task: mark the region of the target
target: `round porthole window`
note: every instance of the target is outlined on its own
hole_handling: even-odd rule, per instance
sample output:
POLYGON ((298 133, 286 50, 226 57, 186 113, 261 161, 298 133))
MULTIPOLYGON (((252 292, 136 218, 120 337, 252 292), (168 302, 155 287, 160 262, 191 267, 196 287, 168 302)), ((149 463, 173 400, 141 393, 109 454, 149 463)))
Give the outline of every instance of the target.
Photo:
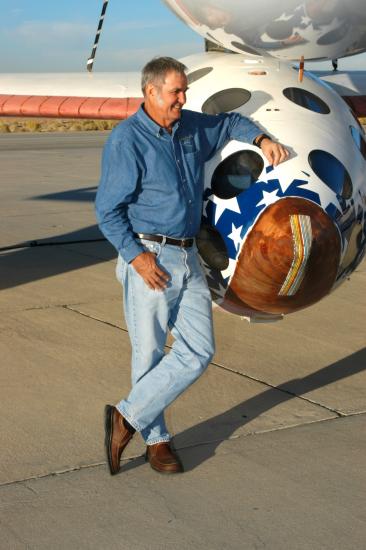
POLYGON ((200 255, 206 264, 213 269, 224 270, 228 267, 229 263, 228 255, 224 241, 219 231, 214 227, 208 224, 202 224, 199 232, 196 238, 197 247, 200 255))
POLYGON ((213 175, 211 185, 214 194, 220 198, 225 199, 233 198, 249 188, 253 183, 257 181, 259 176, 263 169, 264 165, 262 157, 254 151, 248 150, 235 152, 229 156, 220 163, 216 168, 213 175))
POLYGON ((354 141, 364 158, 366 161, 366 143, 360 131, 356 128, 352 126, 350 126, 352 136, 354 141))
POLYGON ((298 105, 314 112, 322 114, 329 114, 330 110, 327 104, 321 99, 313 93, 303 89, 294 87, 283 89, 283 93, 286 98, 298 105))
POLYGON ((309 155, 309 164, 317 176, 336 193, 345 199, 351 198, 353 190, 352 182, 348 172, 342 163, 335 157, 329 153, 321 150, 312 150, 309 155))
POLYGON ((213 67, 204 67, 206 68, 201 68, 196 70, 192 72, 187 75, 187 81, 189 85, 205 76, 210 73, 213 69, 213 67))
POLYGON ((219 113, 231 111, 240 107, 249 101, 251 97, 251 93, 245 89, 239 88, 229 88, 231 89, 222 90, 214 94, 206 100, 202 106, 202 112, 209 114, 219 114, 219 113))

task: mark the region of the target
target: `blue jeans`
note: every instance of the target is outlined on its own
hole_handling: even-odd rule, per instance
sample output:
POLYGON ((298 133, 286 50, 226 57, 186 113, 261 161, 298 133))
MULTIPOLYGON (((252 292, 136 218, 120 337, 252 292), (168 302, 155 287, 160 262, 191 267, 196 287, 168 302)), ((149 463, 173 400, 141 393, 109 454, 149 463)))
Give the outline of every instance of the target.
POLYGON ((164 410, 171 403, 205 371, 214 354, 214 341, 212 321, 212 307, 210 293, 199 260, 196 245, 186 249, 172 245, 165 245, 141 239, 144 248, 156 254, 158 265, 169 274, 171 278, 166 289, 162 291, 151 290, 134 268, 119 256, 116 271, 117 278, 123 284, 124 312, 132 347, 132 390, 126 399, 119 402, 116 406, 119 411, 135 429, 139 431, 147 444, 170 441, 170 437, 164 419, 164 410), (169 328, 174 338, 174 343, 169 353, 165 354, 164 349, 169 328))

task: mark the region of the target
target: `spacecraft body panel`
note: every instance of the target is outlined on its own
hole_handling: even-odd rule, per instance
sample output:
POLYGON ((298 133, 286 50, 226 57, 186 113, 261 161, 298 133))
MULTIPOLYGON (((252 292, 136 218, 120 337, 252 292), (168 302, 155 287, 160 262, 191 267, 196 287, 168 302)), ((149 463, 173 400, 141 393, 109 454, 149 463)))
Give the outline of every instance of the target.
POLYGON ((252 59, 241 55, 203 54, 185 58, 190 84, 186 108, 210 113, 235 111, 251 118, 267 133, 287 147, 291 154, 289 160, 275 168, 269 165, 260 149, 253 145, 231 140, 206 164, 202 229, 197 241, 214 301, 229 311, 254 319, 272 318, 304 308, 316 302, 338 285, 356 268, 365 254, 366 244, 366 143, 363 131, 347 104, 328 86, 307 72, 302 83, 298 83, 298 72, 286 64, 267 58, 252 59))
POLYGON ((298 0, 258 0, 254 2, 239 0, 200 0, 164 0, 167 5, 192 29, 211 41, 238 53, 269 55, 286 61, 298 60, 303 56, 307 59, 333 59, 366 51, 366 0, 306 0, 302 2, 298 0))

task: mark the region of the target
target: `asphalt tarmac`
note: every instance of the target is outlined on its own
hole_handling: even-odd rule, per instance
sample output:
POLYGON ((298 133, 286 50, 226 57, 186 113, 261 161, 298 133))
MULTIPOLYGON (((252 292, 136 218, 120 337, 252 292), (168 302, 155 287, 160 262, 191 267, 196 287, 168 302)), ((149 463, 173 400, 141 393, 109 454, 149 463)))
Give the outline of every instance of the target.
POLYGON ((98 182, 101 151, 107 132, 68 134, 0 134, 0 388, 1 386, 0 550, 107 550, 111 549, 142 550, 188 549, 352 550, 365 548, 366 360, 365 335, 366 291, 366 262, 340 288, 315 306, 272 324, 252 324, 216 309, 214 315, 217 352, 206 373, 168 409, 167 418, 186 471, 178 476, 161 476, 143 461, 144 445, 137 435, 127 449, 120 474, 111 478, 106 467, 103 445, 103 411, 105 403, 114 403, 128 392, 130 347, 121 307, 121 289, 114 277, 115 253, 94 224, 93 200, 98 182))

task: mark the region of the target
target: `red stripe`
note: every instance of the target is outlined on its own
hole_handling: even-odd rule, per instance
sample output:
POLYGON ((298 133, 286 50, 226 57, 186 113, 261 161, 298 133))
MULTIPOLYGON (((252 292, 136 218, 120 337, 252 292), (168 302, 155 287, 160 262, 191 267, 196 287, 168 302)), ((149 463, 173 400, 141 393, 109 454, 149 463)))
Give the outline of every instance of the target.
MULTIPOLYGON (((101 98, 79 97, 55 96, 41 96, 0 94, 0 116, 50 117, 59 118, 67 117, 72 118, 115 119, 124 119, 136 112, 142 102, 142 98, 101 98)), ((366 96, 343 96, 344 99, 358 117, 366 117, 366 96)))
POLYGON ((83 97, 49 96, 11 95, 0 95, 0 116, 37 117, 68 118, 117 119, 124 119, 136 112, 142 102, 142 98, 97 98, 83 97))

